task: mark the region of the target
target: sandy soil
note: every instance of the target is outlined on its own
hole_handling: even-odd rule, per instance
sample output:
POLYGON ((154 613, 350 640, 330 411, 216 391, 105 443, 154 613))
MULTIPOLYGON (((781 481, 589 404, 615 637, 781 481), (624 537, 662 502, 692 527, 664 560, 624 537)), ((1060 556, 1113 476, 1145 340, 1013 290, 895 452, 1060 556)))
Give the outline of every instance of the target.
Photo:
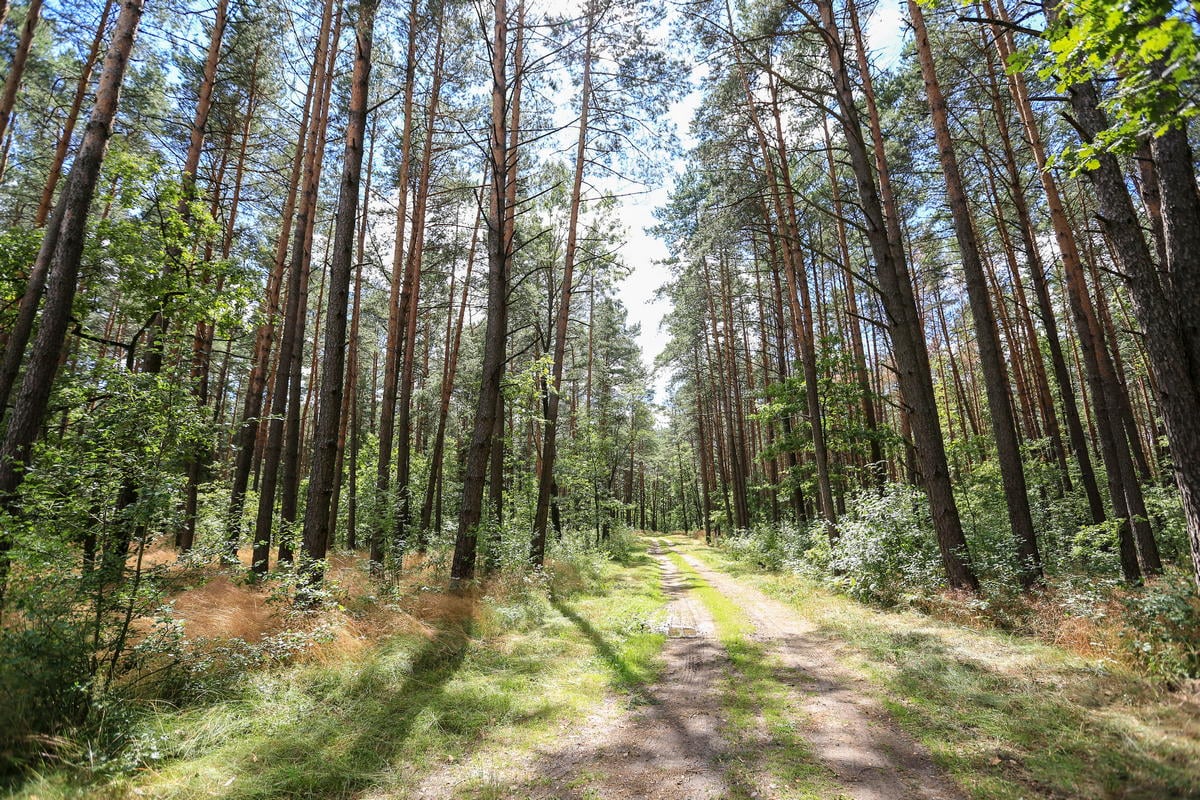
POLYGON ((842 786, 840 793, 857 800, 956 800, 966 796, 933 762, 925 748, 897 727, 885 710, 862 690, 864 681, 841 666, 836 659, 837 643, 819 634, 811 624, 801 619, 788 606, 686 554, 683 559, 716 589, 739 605, 755 626, 754 638, 763 643, 785 668, 780 678, 798 694, 799 705, 808 716, 803 732, 818 759, 831 769, 842 786))
MULTIPOLYGON (((770 783, 760 786, 732 785, 723 765, 731 751, 723 736, 722 684, 732 665, 715 636, 712 618, 668 557, 654 548, 668 601, 667 642, 662 654, 665 667, 660 681, 643 691, 631 704, 612 697, 548 748, 503 759, 504 767, 493 770, 451 764, 427 777, 409 797, 425 799, 458 797, 464 784, 487 785, 493 797, 577 800, 706 800, 733 796, 770 799, 776 792, 770 783)), ((883 709, 862 691, 861 681, 836 662, 836 643, 827 640, 785 606, 749 586, 690 557, 683 558, 714 587, 740 606, 755 626, 754 636, 780 664, 779 679, 793 691, 795 704, 805 715, 802 732, 816 757, 828 767, 838 784, 829 797, 863 800, 957 800, 965 796, 932 761, 925 749, 898 729, 883 709)))

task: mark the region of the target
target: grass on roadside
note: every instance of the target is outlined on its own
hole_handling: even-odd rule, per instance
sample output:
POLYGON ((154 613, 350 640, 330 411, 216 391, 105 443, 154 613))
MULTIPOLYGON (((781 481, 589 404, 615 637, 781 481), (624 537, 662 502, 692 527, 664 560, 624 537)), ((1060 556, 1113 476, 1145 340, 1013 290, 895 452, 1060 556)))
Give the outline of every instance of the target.
POLYGON ((727 677, 724 690, 727 725, 726 738, 733 746, 726 768, 733 798, 762 797, 762 786, 772 798, 804 800, 835 797, 836 784, 831 773, 817 761, 801 733, 805 713, 792 703, 790 692, 777 678, 779 664, 762 646, 750 638, 754 626, 737 605, 709 584, 677 554, 668 550, 668 556, 713 617, 718 638, 728 655, 736 673, 727 677))
MULTIPOLYGON (((131 776, 83 785, 69 772, 53 772, 29 780, 13 797, 38 798, 151 796, 158 798, 344 798, 382 795, 403 797, 428 773, 468 761, 487 750, 492 768, 553 741, 568 720, 584 716, 611 690, 628 692, 655 678, 663 636, 657 629, 663 606, 658 567, 639 549, 620 565, 604 564, 599 582, 582 582, 553 598, 546 586, 488 588, 489 594, 476 603, 457 604, 447 596, 445 614, 430 623, 434 633, 393 636, 341 658, 248 673, 232 694, 207 705, 183 709, 164 708, 145 715, 129 753, 145 764, 131 776)), ((487 780, 457 786, 455 797, 488 797, 487 780)))
POLYGON ((797 574, 764 572, 695 542, 673 537, 672 544, 792 605, 832 638, 850 645, 839 652, 844 663, 862 673, 903 728, 921 740, 974 797, 1001 800, 1033 797, 1094 798, 1200 798, 1200 710, 1195 702, 1169 692, 1115 662, 1081 657, 1022 637, 954 626, 911 612, 884 612, 833 594, 797 574))

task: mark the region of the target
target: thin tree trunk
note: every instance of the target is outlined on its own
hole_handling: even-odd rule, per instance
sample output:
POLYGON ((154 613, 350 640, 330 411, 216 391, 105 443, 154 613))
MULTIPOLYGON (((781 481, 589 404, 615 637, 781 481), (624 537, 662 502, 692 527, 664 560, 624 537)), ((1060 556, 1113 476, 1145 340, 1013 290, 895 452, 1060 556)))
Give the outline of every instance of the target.
MULTIPOLYGON (((274 407, 274 390, 267 391, 268 378, 291 230, 302 173, 315 95, 317 63, 314 59, 309 79, 287 191, 281 213, 281 221, 272 268, 267 280, 266 295, 259 309, 260 319, 256 332, 241 421, 236 436, 236 451, 229 505, 226 520, 227 557, 235 558, 242 531, 245 494, 253 468, 256 454, 261 452, 260 441, 271 423, 263 424, 262 413, 266 393, 274 407)), ((269 560, 269 537, 261 542, 256 538, 253 546, 252 565, 261 563, 264 571, 269 560)))
MULTIPOLYGON (((1086 286, 1086 280, 1077 242, 1064 208, 1056 179, 1048 168, 1043 141, 1022 75, 1016 71, 1010 75, 1010 89, 1021 117, 1026 136, 1037 165, 1063 266, 1068 299, 1094 409, 1094 419, 1115 517, 1118 521, 1118 545, 1124 578, 1129 581, 1138 581, 1141 575, 1133 539, 1128 496, 1134 487, 1128 485, 1122 473, 1120 451, 1125 448, 1118 422, 1112 364, 1104 344, 1086 286)), ((1014 46, 1008 33, 996 27, 996 43, 1006 61, 1014 46)), ((1007 12, 1002 2, 997 8, 1002 21, 1007 21, 1007 12)), ((990 13, 990 2, 985 1, 985 13, 990 13)))
MULTIPOLYGON (((426 134, 421 168, 415 193, 406 277, 406 324, 397 413, 397 474, 396 491, 397 509, 394 536, 397 547, 402 553, 406 543, 411 514, 411 494, 410 481, 412 446, 412 402, 415 380, 414 369, 421 282, 421 271, 426 217, 435 143, 435 131, 442 81, 443 53, 443 36, 441 19, 436 22, 438 32, 426 121, 426 134)), ((424 549, 424 540, 418 541, 418 549, 424 549)))
POLYGON ((344 385, 346 331, 365 134, 376 0, 360 0, 355 28, 355 52, 345 138, 344 163, 340 187, 328 281, 328 295, 321 380, 314 437, 315 443, 310 472, 303 530, 302 552, 306 560, 303 566, 308 584, 319 582, 324 574, 323 562, 329 547, 329 512, 333 491, 344 385))
POLYGON ((467 262, 462 284, 462 294, 454 327, 452 340, 447 342, 445 367, 443 371, 438 411, 438 419, 430 459, 430 470, 420 517, 420 530, 429 531, 437 488, 442 481, 446 428, 456 375, 471 279, 482 215, 477 215, 467 256, 467 262))
POLYGON ((82 63, 80 77, 58 141, 47 179, 35 215, 34 225, 39 228, 44 225, 53 206, 53 199, 82 105, 88 90, 92 73, 99 56, 111 11, 116 0, 106 0, 87 56, 82 63))
MULTIPOLYGON (((124 0, 113 34, 96 94, 96 100, 64 189, 42 240, 48 263, 47 291, 41 322, 32 346, 29 362, 0 449, 0 506, 10 513, 17 513, 20 506, 19 489, 31 457, 32 448, 46 415, 50 395, 59 366, 77 287, 88 214, 109 140, 123 82, 143 8, 143 0, 124 0)), ((11 532, 0 533, 0 606, 3 602, 12 545, 11 532)))
POLYGON ((27 60, 41 15, 42 0, 32 0, 26 8, 26 15, 10 67, 0 98, 0 141, 5 137, 14 109, 19 86, 23 76, 27 60))
MULTIPOLYGON (((360 326, 363 264, 365 259, 365 244, 368 227, 378 115, 372 117, 369 148, 366 157, 366 173, 357 239, 354 273, 354 295, 352 307, 344 384, 345 388, 340 416, 334 487, 331 500, 329 518, 330 540, 331 546, 336 537, 340 498, 344 481, 346 445, 356 400, 359 375, 360 326)), ((353 549, 353 536, 348 536, 347 549, 353 549)), ((351 474, 356 462, 352 460, 351 474)))
POLYGON ((555 327, 550 379, 546 392, 544 431, 532 537, 529 559, 534 566, 542 565, 545 557, 547 528, 557 451, 557 424, 578 241, 578 230, 587 152, 588 131, 592 86, 592 34, 599 21, 594 18, 594 10, 590 3, 585 11, 587 30, 585 38, 579 121, 573 180, 569 207, 563 271, 555 327))
MULTIPOLYGON (((1068 367, 1064 355, 1043 262, 1034 237, 1034 229, 1024 189, 1024 181, 1018 172, 1015 156, 1002 110, 997 106, 996 118, 999 126, 1010 193, 1016 211, 1018 224, 1049 352, 1072 448, 1087 498, 1093 524, 1101 524, 1105 518, 1105 512, 1068 367)), ((993 29, 998 51, 1003 59, 1005 53, 1005 39, 998 27, 993 29)), ((1014 79, 1011 75, 1008 80, 1014 103, 1019 106, 1020 102, 1014 79)), ((993 12, 985 9, 990 17, 993 12)))
POLYGON ((279 483, 279 468, 284 446, 285 415, 288 411, 293 362, 298 359, 297 342, 302 336, 301 319, 306 310, 302 302, 308 260, 310 217, 314 214, 317 189, 317 149, 323 117, 325 74, 334 6, 333 0, 326 0, 318 38, 310 84, 313 95, 310 128, 297 146, 303 149, 302 181, 292 242, 292 254, 287 286, 287 297, 278 355, 259 485, 259 500, 254 533, 254 548, 251 567, 255 574, 263 575, 268 570, 276 496, 279 483))
POLYGON ((481 383, 474 426, 467 450, 457 536, 451 570, 451 585, 459 589, 475 575, 478 528, 481 518, 486 472, 494 434, 497 399, 501 389, 507 334, 508 264, 511 256, 509 182, 515 180, 508 139, 507 100, 507 51, 508 25, 506 0, 494 0, 494 12, 491 71, 492 83, 489 143, 492 178, 487 226, 488 264, 488 296, 481 383))
POLYGON ((399 360, 403 322, 402 314, 402 292, 407 280, 404 253, 409 176, 411 167, 411 145, 414 115, 418 7, 418 0, 411 0, 408 18, 408 35, 400 161, 398 181, 398 204, 388 309, 388 323, 384 363, 382 403, 378 423, 379 453, 376 476, 376 513, 371 526, 370 556, 373 570, 378 573, 382 568, 385 557, 385 518, 381 510, 388 507, 395 428, 395 417, 399 379, 399 360))

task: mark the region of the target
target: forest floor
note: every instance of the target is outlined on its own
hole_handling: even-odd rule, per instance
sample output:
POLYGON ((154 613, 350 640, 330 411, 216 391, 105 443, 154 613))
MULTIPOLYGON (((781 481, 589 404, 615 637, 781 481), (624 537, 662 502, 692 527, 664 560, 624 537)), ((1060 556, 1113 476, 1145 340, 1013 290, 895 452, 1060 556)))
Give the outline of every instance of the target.
POLYGON ((730 799, 1089 798, 1200 798, 1200 707, 1195 696, 1167 689, 1118 664, 1019 637, 940 622, 918 613, 881 611, 834 595, 798 575, 762 572, 688 537, 645 534, 618 564, 594 565, 590 577, 562 564, 546 584, 492 586, 472 600, 451 602, 432 586, 411 588, 423 629, 382 636, 363 646, 252 674, 211 703, 153 713, 133 737, 142 761, 132 772, 82 781, 67 771, 44 773, 14 793, 19 798, 395 798, 730 799))
POLYGON ((829 593, 797 575, 761 572, 684 536, 650 537, 649 553, 659 565, 668 606, 661 672, 655 682, 606 699, 583 721, 566 726, 552 742, 505 753, 493 751, 434 770, 402 796, 417 798, 456 797, 699 800, 706 798, 816 798, 870 800, 965 798, 1200 798, 1200 707, 1194 694, 1169 691, 1117 663, 1083 656, 1025 638, 938 622, 922 614, 880 611, 829 593))
MULTIPOLYGON (((966 797, 933 761, 926 749, 897 727, 880 704, 861 691, 862 680, 843 668, 828 650, 829 643, 783 603, 679 550, 662 538, 649 548, 662 570, 663 589, 668 600, 667 639, 661 656, 664 667, 658 681, 635 694, 633 704, 624 710, 607 703, 566 737, 488 779, 493 787, 506 787, 503 796, 528 798, 691 800, 792 797, 853 798, 857 800, 950 800, 966 797)), ((459 786, 478 769, 468 766, 442 769, 425 780, 412 795, 423 798, 460 798, 459 786)))

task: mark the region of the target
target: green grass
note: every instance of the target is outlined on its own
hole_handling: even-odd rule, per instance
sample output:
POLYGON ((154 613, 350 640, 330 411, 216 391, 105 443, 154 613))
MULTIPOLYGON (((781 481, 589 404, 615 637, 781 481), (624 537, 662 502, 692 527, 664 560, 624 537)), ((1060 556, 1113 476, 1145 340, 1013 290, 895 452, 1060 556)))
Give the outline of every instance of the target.
POLYGON ((761 787, 767 787, 766 797, 801 800, 835 797, 836 783, 833 774, 817 761, 803 735, 804 713, 794 702, 790 691, 780 678, 781 666, 761 645, 749 638, 754 626, 737 605, 706 581, 675 552, 667 551, 667 555, 686 579, 688 587, 698 596, 714 619, 717 637, 725 649, 733 667, 733 673, 727 677, 723 690, 726 718, 726 737, 733 747, 726 767, 732 798, 763 797, 761 787))
POLYGON ((1043 797, 1086 798, 1200 798, 1200 710, 1118 664, 1079 656, 1026 638, 950 625, 912 612, 883 612, 830 593, 800 575, 763 572, 703 546, 675 538, 672 544, 788 603, 832 638, 850 645, 840 651, 843 662, 865 676, 879 698, 908 732, 920 739, 974 797, 992 799, 1043 797))
MULTIPOLYGON (((84 785, 71 773, 59 772, 32 779, 13 796, 27 798, 142 796, 161 798, 341 798, 382 795, 402 797, 425 773, 450 763, 468 763, 487 752, 491 766, 554 741, 568 721, 584 717, 610 691, 633 692, 657 676, 659 652, 665 638, 657 629, 663 606, 657 566, 640 551, 620 565, 607 565, 600 586, 551 600, 542 590, 519 593, 516 599, 486 601, 475 619, 444 622, 433 636, 397 636, 332 663, 315 663, 248 674, 232 695, 205 706, 146 714, 137 730, 145 765, 133 775, 84 785)), ((456 797, 499 797, 497 786, 485 779, 456 790, 456 797)))

